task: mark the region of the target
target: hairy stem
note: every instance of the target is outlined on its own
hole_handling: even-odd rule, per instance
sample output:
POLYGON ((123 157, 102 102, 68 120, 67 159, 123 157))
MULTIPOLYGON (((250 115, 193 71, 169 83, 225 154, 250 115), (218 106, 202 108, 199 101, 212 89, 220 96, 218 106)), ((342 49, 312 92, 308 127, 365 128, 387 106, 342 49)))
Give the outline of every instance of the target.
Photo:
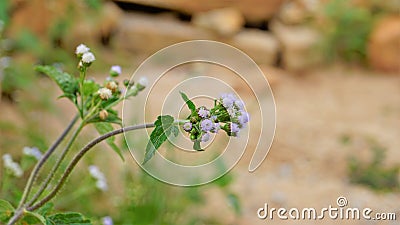
POLYGON ((31 190, 33 184, 36 180, 37 177, 40 170, 43 166, 44 164, 59 145, 67 135, 74 125, 78 119, 78 115, 76 115, 72 120, 67 127, 54 143, 50 147, 45 153, 35 166, 30 175, 19 204, 18 208, 21 208, 25 202, 31 190))
POLYGON ((150 124, 145 124, 135 125, 127 127, 112 131, 101 136, 95 139, 90 142, 76 154, 64 172, 62 176, 53 190, 45 197, 40 201, 37 203, 33 205, 28 207, 27 210, 32 211, 37 209, 44 205, 44 204, 52 199, 62 187, 66 181, 72 171, 79 161, 89 150, 102 141, 105 140, 110 137, 129 131, 141 129, 154 127, 154 123, 148 123, 150 124))
POLYGON ((66 155, 69 150, 76 139, 78 135, 82 129, 84 125, 85 124, 81 123, 68 142, 60 156, 56 163, 46 178, 44 182, 42 182, 40 189, 36 192, 32 199, 28 202, 28 206, 33 204, 40 196, 44 191, 50 182, 52 178, 53 178, 66 155))

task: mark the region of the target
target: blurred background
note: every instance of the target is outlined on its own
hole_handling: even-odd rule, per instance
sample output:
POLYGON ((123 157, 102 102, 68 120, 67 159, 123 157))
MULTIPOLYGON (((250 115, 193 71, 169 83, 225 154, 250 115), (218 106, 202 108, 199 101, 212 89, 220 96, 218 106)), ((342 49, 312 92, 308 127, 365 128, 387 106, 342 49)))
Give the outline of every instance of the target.
MULTIPOLYGON (((227 175, 210 184, 198 187, 182 188, 162 183, 145 174, 131 159, 122 164, 106 145, 101 145, 81 163, 56 201, 55 206, 58 211, 78 211, 93 219, 95 224, 102 224, 105 217, 110 217, 117 224, 266 224, 303 224, 303 221, 259 220, 256 211, 266 203, 271 207, 310 207, 321 208, 336 204, 336 197, 346 196, 351 207, 370 207, 376 212, 395 212, 400 218, 400 172, 400 0, 211 0, 195 1, 173 0, 118 0, 114 1, 96 0, 0 0, 0 91, 0 155, 9 153, 25 172, 21 177, 16 177, 6 171, 1 160, 0 175, 1 179, 0 196, 16 204, 35 159, 22 154, 24 147, 36 147, 43 153, 75 114, 71 103, 64 99, 56 100, 59 92, 51 81, 33 70, 36 64, 54 64, 67 71, 76 71, 75 47, 82 42, 88 45, 96 55, 96 62, 91 66, 90 77, 101 80, 106 78, 111 65, 120 64, 123 69, 122 77, 129 78, 142 61, 160 49, 182 41, 201 39, 217 40, 234 46, 246 53, 261 67, 273 90, 277 109, 277 125, 275 139, 268 156, 261 167, 253 173, 246 171, 252 153, 245 154, 243 160, 227 175), (108 185, 106 189, 96 188, 96 181, 89 174, 88 165, 96 165, 104 174, 108 185)), ((83 144, 97 135, 89 128, 78 144, 83 144)), ((398 224, 398 221, 368 221, 368 224, 398 224)), ((339 224, 366 224, 366 221, 346 220, 339 224)), ((311 221, 317 224, 332 224, 331 220, 311 221)), ((121 137, 118 145, 129 155, 121 137)), ((241 84, 234 87, 240 91, 241 84)))

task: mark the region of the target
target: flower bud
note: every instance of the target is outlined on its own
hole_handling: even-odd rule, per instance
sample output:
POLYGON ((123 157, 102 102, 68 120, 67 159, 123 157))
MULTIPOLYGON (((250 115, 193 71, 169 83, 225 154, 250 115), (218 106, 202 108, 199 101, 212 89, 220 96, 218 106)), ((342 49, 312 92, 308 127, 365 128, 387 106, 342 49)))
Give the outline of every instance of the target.
POLYGON ((101 99, 104 100, 109 100, 107 99, 111 98, 112 94, 112 91, 110 89, 106 88, 100 88, 98 91, 98 93, 101 99))
POLYGON ((107 83, 105 87, 111 90, 113 94, 114 93, 118 90, 118 85, 115 81, 111 81, 107 83))
POLYGON ((103 109, 103 110, 100 111, 99 114, 100 119, 103 120, 107 119, 108 115, 108 112, 107 111, 103 109))

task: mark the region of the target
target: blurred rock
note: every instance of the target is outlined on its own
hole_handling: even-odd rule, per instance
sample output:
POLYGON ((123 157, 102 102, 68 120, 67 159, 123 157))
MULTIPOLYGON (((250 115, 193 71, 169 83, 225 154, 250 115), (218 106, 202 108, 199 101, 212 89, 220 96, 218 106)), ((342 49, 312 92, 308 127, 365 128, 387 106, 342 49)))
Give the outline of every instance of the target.
POLYGON ((122 18, 123 14, 122 10, 112 2, 105 2, 100 9, 100 10, 95 16, 97 17, 91 19, 85 18, 81 15, 80 19, 72 25, 68 34, 64 37, 65 41, 66 48, 73 48, 81 43, 85 43, 89 45, 93 45, 101 41, 105 44, 109 44, 111 38, 116 32, 118 28, 119 22, 122 18))
POLYGON ((43 37, 48 34, 48 31, 51 26, 60 16, 60 12, 64 12, 71 3, 66 0, 53 1, 45 0, 31 0, 29 1, 10 1, 13 8, 10 20, 10 23, 8 31, 10 35, 15 37, 22 31, 28 31, 38 36, 39 37, 43 37))
POLYGON ((164 8, 179 11, 190 14, 195 14, 200 12, 204 12, 216 9, 231 7, 238 9, 244 16, 248 21, 261 21, 271 19, 277 12, 282 4, 286 0, 228 0, 230 1, 222 0, 210 0, 194 1, 172 0, 116 0, 123 2, 130 2, 144 5, 164 8))
POLYGON ((376 69, 388 72, 395 72, 400 73, 400 16, 387 16, 377 23, 374 27, 371 33, 367 48, 368 48, 368 59, 371 66, 376 69))
POLYGON ((193 15, 192 19, 192 23, 197 26, 203 28, 208 29, 220 35, 227 36, 231 35, 238 32, 241 29, 245 22, 244 18, 240 11, 234 8, 224 8, 222 9, 215 9, 210 11, 197 13, 193 15))
POLYGON ((167 17, 157 16, 134 13, 124 14, 124 16, 119 22, 119 32, 117 33, 115 43, 117 47, 136 52, 151 54, 163 48, 176 43, 196 39, 212 39, 212 34, 203 29, 192 26, 186 23, 171 19, 167 17))
POLYGON ((279 22, 275 21, 271 26, 272 31, 276 36, 282 48, 282 59, 283 67, 291 71, 302 71, 312 67, 316 66, 321 63, 323 58, 322 53, 317 47, 321 40, 321 37, 317 31, 309 27, 303 26, 290 26, 284 25, 279 22))
POLYGON ((259 64, 274 65, 277 61, 278 52, 279 48, 279 44, 275 37, 270 32, 262 31, 254 29, 246 29, 234 36, 232 38, 231 44, 236 47, 240 49, 250 56, 255 62, 259 64))

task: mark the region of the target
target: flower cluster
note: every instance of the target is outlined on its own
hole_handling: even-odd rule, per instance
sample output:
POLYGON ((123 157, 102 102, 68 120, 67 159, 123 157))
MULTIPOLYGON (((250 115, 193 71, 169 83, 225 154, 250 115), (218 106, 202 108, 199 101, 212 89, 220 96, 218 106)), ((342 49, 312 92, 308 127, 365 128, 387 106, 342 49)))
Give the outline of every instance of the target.
POLYGON ((23 154, 34 158, 37 160, 40 160, 42 157, 42 152, 36 147, 24 147, 23 150, 23 154))
POLYGON ((15 176, 17 177, 21 177, 23 175, 23 171, 19 164, 13 161, 13 160, 10 154, 4 154, 2 158, 3 158, 4 166, 7 169, 15 176))
POLYGON ((245 110, 243 102, 236 97, 235 95, 231 94, 224 94, 215 101, 214 107, 211 109, 207 109, 204 105, 196 109, 195 113, 193 113, 188 117, 188 121, 183 124, 182 127, 184 130, 190 134, 190 140, 195 141, 206 142, 210 140, 210 133, 218 133, 218 131, 222 129, 230 136, 237 136, 241 129, 245 127, 249 120, 249 114, 245 110))
POLYGON ((104 175, 99 169, 97 166, 93 165, 92 165, 88 167, 90 175, 96 180, 96 186, 99 190, 103 191, 103 192, 108 190, 107 180, 106 179, 104 175))
MULTIPOLYGON (((75 52, 79 60, 78 68, 81 72, 80 83, 80 90, 82 105, 81 103, 80 109, 82 117, 84 117, 85 112, 89 112, 92 107, 98 108, 96 112, 99 119, 103 121, 114 122, 109 118, 110 114, 115 114, 115 111, 112 111, 111 107, 122 100, 131 96, 135 96, 148 85, 148 80, 144 77, 140 78, 137 83, 126 80, 123 81, 123 87, 118 80, 118 78, 122 72, 122 68, 118 65, 112 65, 109 71, 109 75, 101 85, 97 84, 93 79, 85 79, 87 69, 95 59, 94 53, 90 52, 90 48, 83 44, 81 44, 76 48, 75 52)), ((115 121, 115 115, 113 115, 115 121)))

